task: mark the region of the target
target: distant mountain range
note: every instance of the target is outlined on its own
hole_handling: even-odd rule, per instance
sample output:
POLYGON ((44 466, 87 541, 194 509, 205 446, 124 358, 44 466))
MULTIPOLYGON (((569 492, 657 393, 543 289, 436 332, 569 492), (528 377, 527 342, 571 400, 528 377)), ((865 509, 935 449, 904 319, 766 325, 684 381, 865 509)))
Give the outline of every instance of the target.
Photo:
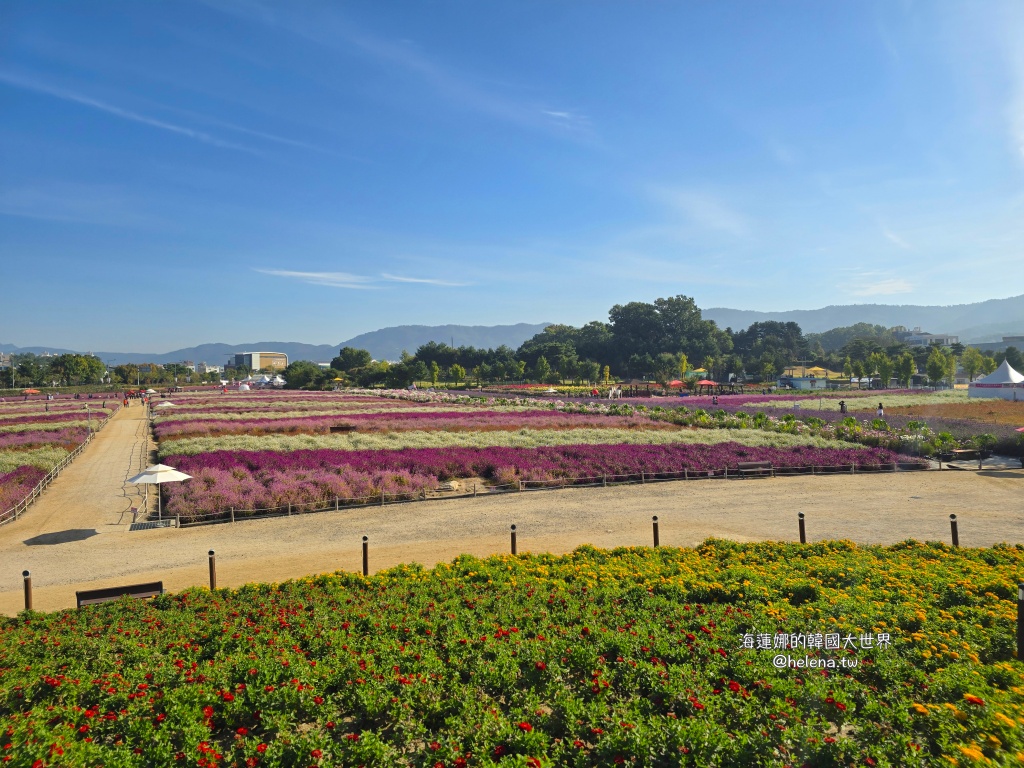
MULTIPOLYGON (((918 326, 925 332, 957 335, 963 343, 998 341, 1005 335, 1024 335, 1024 295, 969 304, 942 306, 861 304, 833 306, 812 310, 765 312, 724 308, 702 309, 703 318, 715 321, 721 328, 743 329, 755 322, 772 321, 797 322, 805 333, 818 333, 863 322, 891 327, 901 325, 911 329, 918 326)), ((439 326, 397 326, 362 334, 334 345, 312 345, 296 342, 260 341, 241 344, 214 343, 159 353, 93 352, 107 363, 119 364, 148 362, 167 363, 189 360, 223 365, 235 353, 249 351, 277 351, 286 353, 290 360, 330 361, 345 346, 367 349, 377 360, 398 360, 403 350, 411 352, 429 341, 488 349, 503 345, 514 349, 552 323, 528 324, 522 323, 514 325, 484 326, 445 325, 439 326)), ((67 353, 75 350, 47 347, 18 347, 11 344, 0 344, 0 352, 67 353)))
MULTIPOLYGON (((517 325, 477 326, 448 325, 438 326, 402 326, 386 328, 363 334, 334 345, 313 345, 296 342, 262 341, 240 344, 211 343, 162 353, 92 352, 106 362, 114 365, 151 362, 163 364, 188 360, 222 365, 239 352, 273 351, 286 353, 290 361, 305 360, 328 362, 338 355, 340 348, 347 346, 368 350, 376 360, 398 360, 403 350, 413 353, 419 346, 432 341, 460 346, 491 348, 503 345, 516 349, 525 341, 540 332, 551 323, 531 324, 522 323, 517 325)), ((21 347, 0 343, 0 352, 65 354, 77 351, 51 347, 21 347)))
POLYGON ((942 306, 859 304, 824 307, 820 309, 764 312, 723 308, 702 309, 702 317, 715 321, 721 328, 730 327, 734 330, 746 328, 755 322, 772 321, 797 322, 804 333, 817 333, 862 322, 890 327, 902 325, 910 329, 919 326, 924 332, 957 335, 963 343, 999 341, 1003 335, 1024 335, 1024 295, 1009 298, 990 300, 978 303, 942 306))

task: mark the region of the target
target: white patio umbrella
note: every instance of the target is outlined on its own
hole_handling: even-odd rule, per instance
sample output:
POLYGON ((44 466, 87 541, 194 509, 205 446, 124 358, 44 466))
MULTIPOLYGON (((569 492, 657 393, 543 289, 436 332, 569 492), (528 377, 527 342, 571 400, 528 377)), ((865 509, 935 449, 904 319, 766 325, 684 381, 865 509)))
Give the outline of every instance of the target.
POLYGON ((144 392, 147 394, 156 394, 156 390, 152 389, 148 389, 144 392))
POLYGON ((160 408, 169 407, 173 407, 176 405, 172 402, 168 401, 163 401, 159 403, 154 407, 160 408))
MULTIPOLYGON (((134 484, 161 484, 165 482, 174 482, 190 479, 192 477, 171 467, 161 464, 157 464, 146 468, 143 472, 127 481, 134 484)), ((161 500, 158 492, 158 520, 162 520, 161 500)))

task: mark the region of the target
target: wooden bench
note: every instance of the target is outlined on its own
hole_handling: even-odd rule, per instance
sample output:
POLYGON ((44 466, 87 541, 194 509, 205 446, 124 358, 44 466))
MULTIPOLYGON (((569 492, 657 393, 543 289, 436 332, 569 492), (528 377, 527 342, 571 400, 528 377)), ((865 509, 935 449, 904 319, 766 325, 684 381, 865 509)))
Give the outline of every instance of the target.
POLYGON ((76 591, 77 608, 81 608, 85 605, 95 604, 113 601, 125 596, 140 599, 151 598, 164 593, 162 581, 152 582, 125 586, 105 588, 90 590, 76 591))
POLYGON ((740 476, 751 476, 774 477, 774 469, 771 461, 757 461, 755 462, 739 462, 737 466, 740 476))
POLYGON ((950 451, 953 456, 952 460, 973 459, 978 457, 978 451, 975 449, 958 449, 950 451))

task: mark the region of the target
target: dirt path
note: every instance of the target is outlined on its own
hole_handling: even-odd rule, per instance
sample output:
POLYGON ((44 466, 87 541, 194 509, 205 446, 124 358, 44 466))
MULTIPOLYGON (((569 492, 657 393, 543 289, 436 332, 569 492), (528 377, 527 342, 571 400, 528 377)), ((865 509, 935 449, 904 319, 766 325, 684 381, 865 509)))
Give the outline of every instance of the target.
POLYGON ((361 536, 369 536, 371 570, 414 561, 428 566, 464 553, 480 556, 509 551, 509 524, 517 523, 520 551, 567 552, 586 542, 600 547, 647 545, 651 543, 651 515, 659 515, 662 545, 691 546, 713 535, 740 541, 797 539, 797 511, 806 512, 808 540, 847 538, 860 543, 891 543, 909 539, 950 541, 949 513, 958 514, 962 546, 987 546, 999 542, 1024 543, 1024 470, 980 472, 957 471, 741 480, 715 480, 521 493, 471 499, 424 502, 193 528, 128 532, 123 480, 134 468, 131 442, 141 412, 122 413, 22 521, 0 528, 0 612, 11 616, 23 607, 21 569, 32 570, 36 610, 74 607, 74 590, 162 579, 170 591, 207 583, 207 550, 216 549, 219 586, 236 586, 249 581, 272 581, 337 570, 358 571, 361 566, 361 536), (77 540, 36 545, 25 542, 44 533, 91 528, 100 534, 77 540))
POLYGON ((58 543, 62 538, 72 540, 85 534, 96 535, 125 532, 131 521, 130 509, 134 506, 142 508, 146 487, 128 484, 126 480, 145 466, 149 451, 148 430, 143 407, 137 404, 131 407, 119 409, 78 458, 69 465, 17 522, 0 527, 0 553, 6 553, 18 543, 41 536, 44 542, 58 543))

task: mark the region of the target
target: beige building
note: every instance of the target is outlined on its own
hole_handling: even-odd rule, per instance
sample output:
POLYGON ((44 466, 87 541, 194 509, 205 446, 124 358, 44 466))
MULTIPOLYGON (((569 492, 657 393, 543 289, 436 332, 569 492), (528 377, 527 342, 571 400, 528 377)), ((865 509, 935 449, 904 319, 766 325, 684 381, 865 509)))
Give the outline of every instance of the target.
POLYGON ((243 352, 235 355, 235 367, 244 367, 254 371, 264 369, 284 370, 288 365, 288 359, 286 354, 277 352, 243 352))

